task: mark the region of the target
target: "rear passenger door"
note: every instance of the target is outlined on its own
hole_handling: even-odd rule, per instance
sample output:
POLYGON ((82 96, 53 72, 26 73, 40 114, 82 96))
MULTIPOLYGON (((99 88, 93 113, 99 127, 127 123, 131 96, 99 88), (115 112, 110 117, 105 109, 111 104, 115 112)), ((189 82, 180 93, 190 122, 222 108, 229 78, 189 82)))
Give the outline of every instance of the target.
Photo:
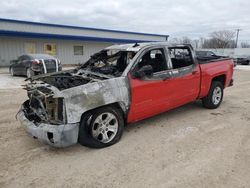
POLYGON ((171 82, 171 84, 175 85, 175 90, 174 88, 175 93, 171 101, 173 107, 177 107, 194 100, 198 97, 200 90, 200 80, 201 75, 199 66, 195 60, 191 50, 189 46, 183 46, 181 47, 170 47, 168 48, 169 52, 171 65, 170 69, 172 73, 172 78, 167 81, 171 82))

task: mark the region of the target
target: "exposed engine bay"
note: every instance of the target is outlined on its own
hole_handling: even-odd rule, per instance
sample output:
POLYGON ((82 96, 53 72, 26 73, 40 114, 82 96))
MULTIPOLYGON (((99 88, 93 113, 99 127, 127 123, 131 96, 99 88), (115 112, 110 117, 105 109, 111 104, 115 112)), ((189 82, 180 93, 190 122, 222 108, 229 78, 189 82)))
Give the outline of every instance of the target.
POLYGON ((136 53, 135 52, 114 50, 103 50, 91 56, 91 57, 87 62, 75 69, 66 71, 62 71, 57 73, 53 73, 35 76, 29 79, 32 83, 27 84, 24 89, 26 89, 28 93, 29 100, 24 103, 25 113, 28 119, 33 122, 36 123, 48 122, 52 124, 61 124, 66 122, 65 112, 64 97, 55 97, 56 90, 63 91, 75 87, 84 85, 90 83, 98 82, 104 80, 121 76, 124 71, 129 63, 136 53))
POLYGON ((40 86, 38 87, 33 87, 35 88, 27 87, 26 87, 28 94, 29 100, 25 101, 23 105, 25 113, 28 119, 34 123, 49 122, 53 124, 57 124, 64 123, 65 121, 65 114, 64 116, 65 111, 63 101, 65 99, 58 97, 60 98, 53 98, 54 93, 53 92, 53 91, 44 86, 40 86))
POLYGON ((128 51, 121 51, 103 50, 93 55, 86 63, 73 70, 67 71, 62 71, 58 73, 54 73, 38 76, 31 78, 31 82, 40 81, 44 82, 57 88, 60 90, 63 90, 74 87, 97 81, 121 76, 124 71, 129 63, 136 53, 128 51))
POLYGON ((69 72, 65 72, 63 73, 59 73, 59 74, 42 77, 38 78, 37 80, 44 82, 57 88, 60 90, 63 90, 74 87, 89 83, 89 82, 94 81, 95 81, 95 79, 90 77, 84 76, 80 74, 74 74, 69 72))

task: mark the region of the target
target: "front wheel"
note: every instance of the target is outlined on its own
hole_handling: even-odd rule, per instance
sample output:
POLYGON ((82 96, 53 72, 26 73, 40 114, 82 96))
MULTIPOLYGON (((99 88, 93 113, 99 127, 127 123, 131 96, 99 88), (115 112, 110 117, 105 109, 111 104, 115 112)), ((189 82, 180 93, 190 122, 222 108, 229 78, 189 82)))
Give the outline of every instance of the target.
POLYGON ((88 147, 97 148, 102 148, 113 145, 119 141, 122 135, 124 126, 124 121, 123 116, 121 111, 116 108, 112 107, 105 107, 98 109, 84 115, 82 118, 79 131, 79 135, 78 140, 80 144, 88 147))
POLYGON ((214 109, 219 107, 223 99, 223 87, 222 83, 217 81, 213 81, 210 88, 208 95, 204 98, 202 100, 203 106, 209 109, 214 109))

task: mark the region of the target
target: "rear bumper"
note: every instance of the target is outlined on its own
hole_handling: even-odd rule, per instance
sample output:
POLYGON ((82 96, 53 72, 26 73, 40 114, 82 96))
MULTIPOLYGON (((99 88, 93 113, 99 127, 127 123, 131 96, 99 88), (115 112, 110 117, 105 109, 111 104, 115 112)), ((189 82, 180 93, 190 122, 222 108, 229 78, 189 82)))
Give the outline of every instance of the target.
MULTIPOLYGON (((32 69, 33 71, 38 73, 43 74, 45 73, 43 67, 32 67, 32 69)), ((48 73, 57 72, 56 68, 53 67, 53 68, 50 67, 46 69, 47 74, 48 73)), ((62 71, 62 67, 60 65, 58 68, 58 71, 62 71)))
POLYGON ((43 123, 41 123, 38 125, 35 124, 31 121, 26 118, 25 113, 23 105, 18 113, 17 118, 21 124, 25 127, 27 132, 32 136, 42 142, 46 144, 48 144, 55 147, 66 147, 77 143, 78 139, 79 125, 79 123, 73 124, 67 124, 55 125, 43 123))

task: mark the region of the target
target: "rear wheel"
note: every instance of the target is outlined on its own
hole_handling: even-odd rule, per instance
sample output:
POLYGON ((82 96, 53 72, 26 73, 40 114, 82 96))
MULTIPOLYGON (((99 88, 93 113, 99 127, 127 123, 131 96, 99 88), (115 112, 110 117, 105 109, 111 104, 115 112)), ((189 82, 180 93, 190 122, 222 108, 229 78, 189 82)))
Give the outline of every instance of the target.
POLYGON ((213 81, 210 88, 208 95, 204 98, 202 100, 203 106, 209 109, 214 109, 219 107, 223 99, 223 84, 221 82, 217 81, 213 81))
POLYGON ((86 114, 82 118, 79 131, 79 136, 78 140, 80 144, 88 147, 99 148, 103 148, 114 144, 118 142, 121 138, 124 126, 124 122, 122 114, 122 112, 116 108, 112 107, 105 107, 98 109, 86 114))
POLYGON ((27 68, 26 73, 27 78, 31 78, 34 74, 34 72, 30 69, 32 68, 27 68))

